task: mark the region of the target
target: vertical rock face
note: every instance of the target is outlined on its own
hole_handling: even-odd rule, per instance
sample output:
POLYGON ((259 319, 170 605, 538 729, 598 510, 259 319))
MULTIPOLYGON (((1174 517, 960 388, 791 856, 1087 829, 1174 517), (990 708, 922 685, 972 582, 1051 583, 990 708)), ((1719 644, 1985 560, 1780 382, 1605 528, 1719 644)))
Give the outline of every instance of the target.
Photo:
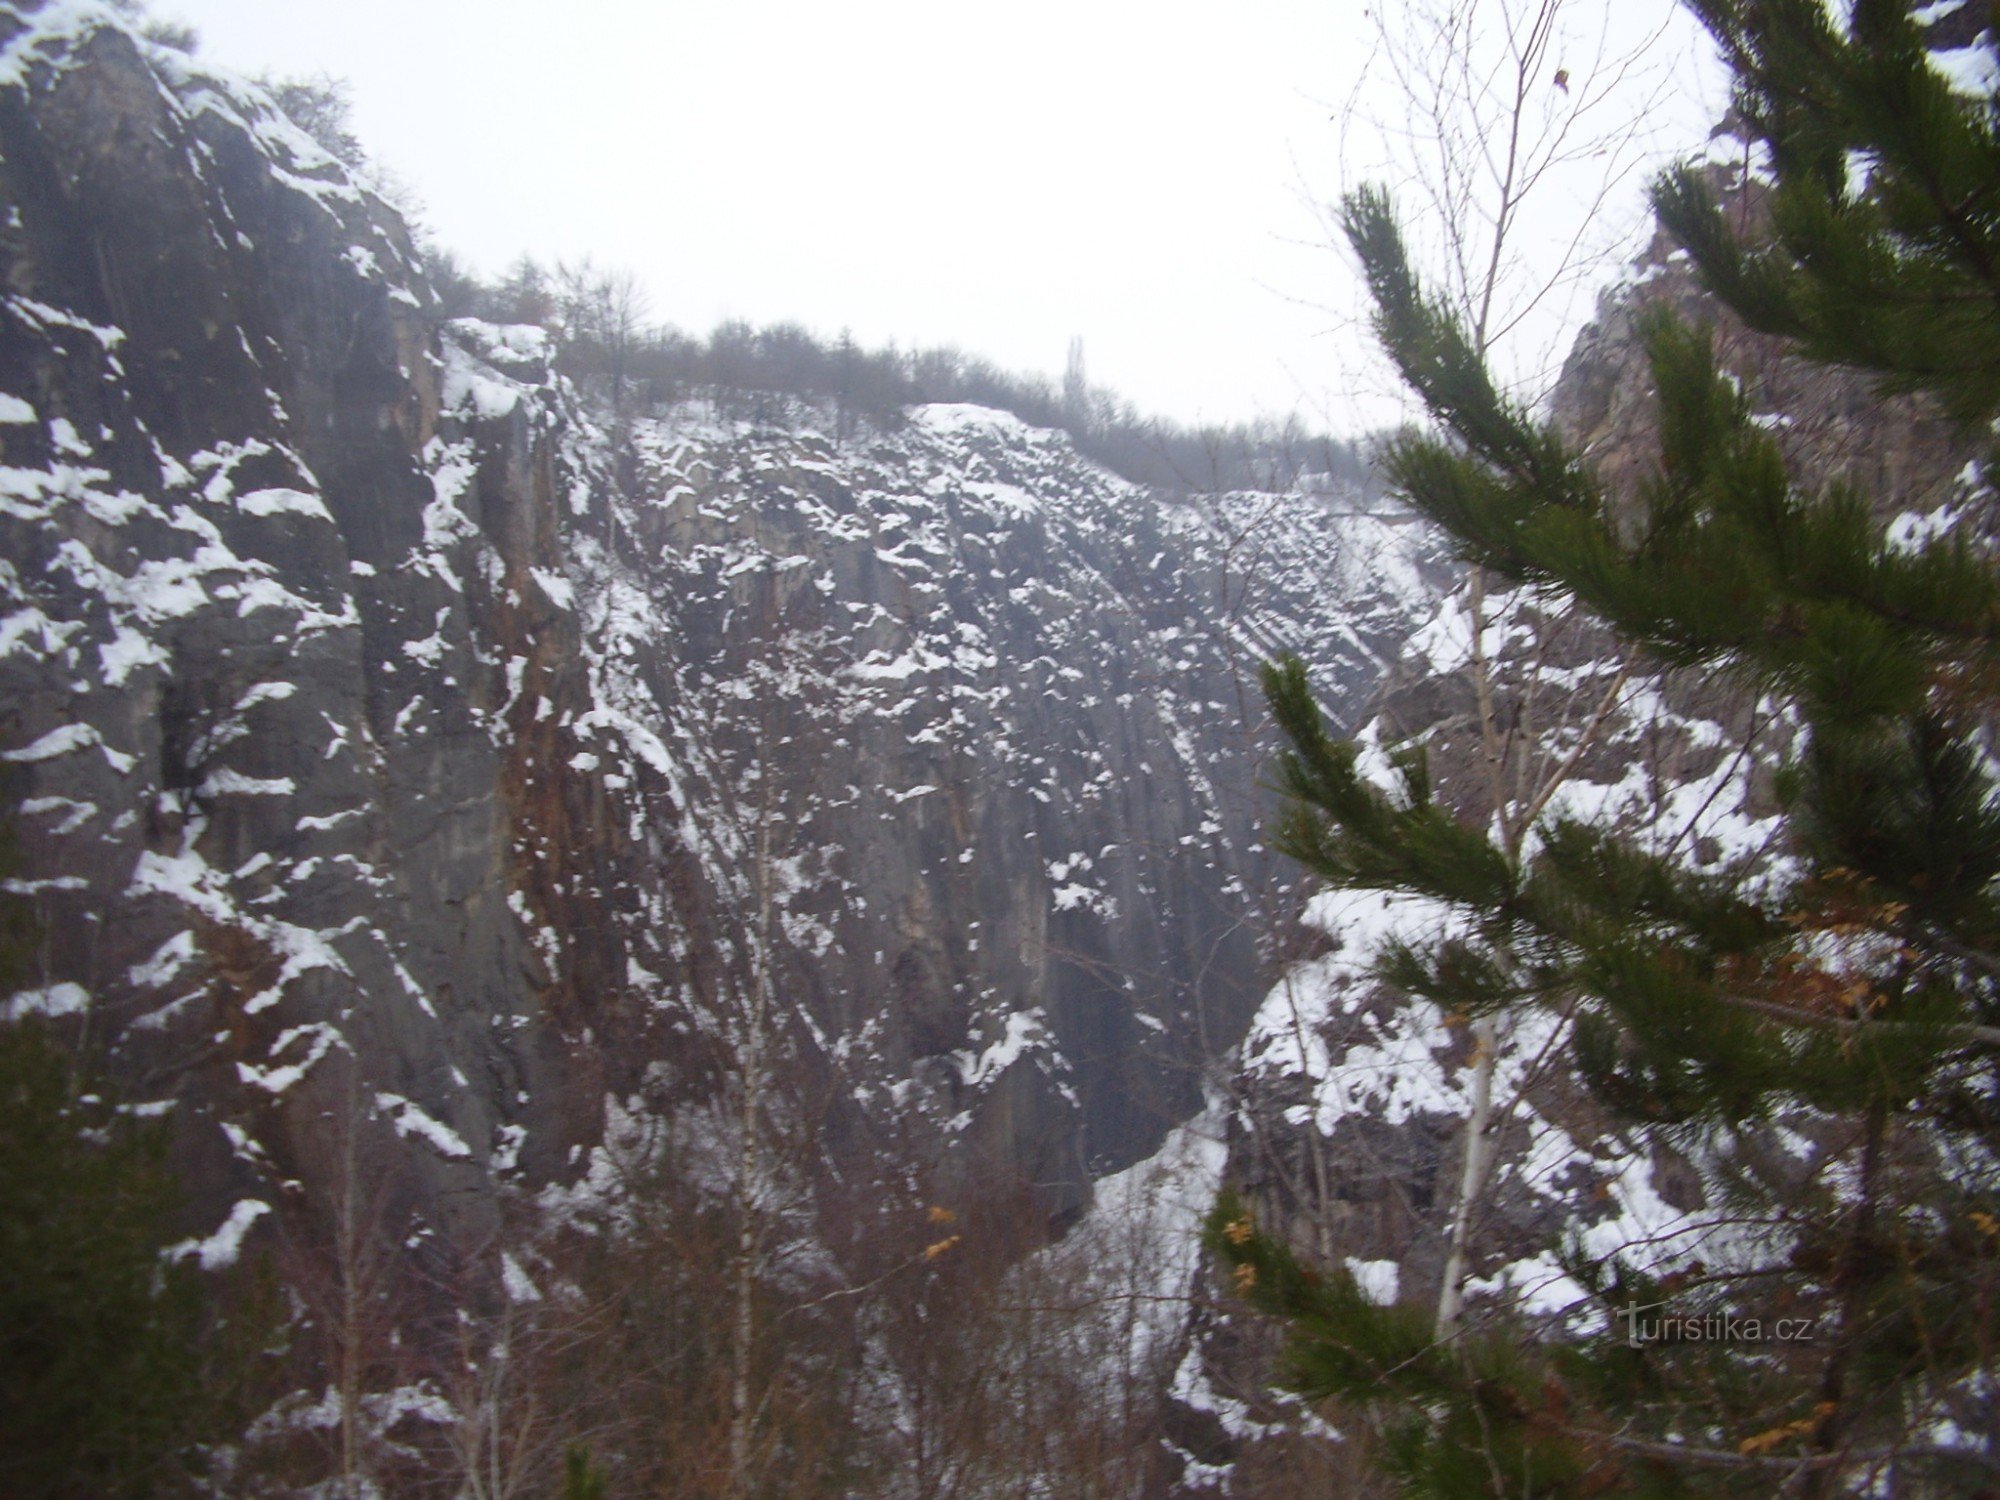
POLYGON ((1244 662, 1287 648, 1308 656, 1337 697, 1363 694, 1441 584, 1434 557, 1399 517, 1341 514, 1302 494, 1163 499, 1081 462, 1063 438, 975 408, 919 408, 899 431, 834 442, 806 421, 759 428, 682 409, 606 432, 551 370, 540 330, 440 322, 400 220, 251 89, 133 37, 96 4, 0 4, 0 730, 22 858, 10 886, 34 901, 44 934, 38 974, 5 1005, 86 1031, 136 1098, 175 1105, 202 1230, 311 1202, 355 1161, 357 1138, 430 1230, 465 1244, 491 1230, 496 1182, 584 1175, 607 1112, 698 1110, 742 1063, 747 996, 762 973, 778 998, 773 1030, 829 1157, 907 1146, 961 1174, 1009 1173, 1041 1186, 1053 1211, 1080 1205, 1091 1176, 1144 1156, 1196 1100, 1199 1062, 1235 1041, 1256 1005, 1262 892, 1278 876, 1255 847, 1255 745, 1244 662))
POLYGON ((1258 987, 1254 890, 1275 874, 1253 853, 1255 810, 1242 669, 1247 653, 1294 646, 1324 659, 1347 692, 1362 686, 1427 584, 1412 537, 1371 517, 1335 523, 1310 501, 1259 495, 1168 505, 1077 460, 1066 439, 974 407, 928 407, 898 432, 844 447, 799 434, 734 434, 693 424, 641 428, 640 502, 620 502, 593 600, 631 592, 649 603, 617 615, 584 605, 632 719, 673 725, 685 753, 697 848, 712 849, 718 888, 732 877, 717 833, 772 820, 790 990, 817 1030, 839 1041, 862 1106, 960 1133, 978 1161, 1023 1165, 1066 1206, 1081 1203, 1089 1177, 1131 1163, 1199 1104, 1198 1063, 1240 1032, 1258 987))
POLYGON ((441 530, 423 451, 440 436, 438 375, 404 230, 268 105, 238 101, 167 54, 150 52, 90 6, 0 10, 4 46, 0 370, 5 388, 6 738, 21 779, 20 835, 47 939, 40 996, 14 1005, 82 1014, 142 1092, 204 1100, 203 1171, 217 1189, 314 1174, 329 1090, 297 1085, 339 1074, 356 1110, 383 1096, 431 1141, 420 1168, 427 1199, 464 1205, 512 1096, 539 1081, 540 996, 521 979, 533 956, 507 904, 513 810, 505 791, 468 542, 441 530))

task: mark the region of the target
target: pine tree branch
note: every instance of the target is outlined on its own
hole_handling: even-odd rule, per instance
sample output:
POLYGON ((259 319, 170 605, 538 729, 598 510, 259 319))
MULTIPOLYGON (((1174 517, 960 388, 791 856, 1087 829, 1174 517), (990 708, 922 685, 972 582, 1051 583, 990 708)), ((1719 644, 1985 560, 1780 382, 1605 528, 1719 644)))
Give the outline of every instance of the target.
POLYGON ((2000 957, 1954 939, 1947 935, 1933 930, 1926 930, 1917 935, 1919 941, 1935 947, 1952 957, 1973 965, 1989 976, 2000 977, 2000 957))
POLYGON ((1637 1438, 1616 1434, 1579 1434, 1587 1439, 1594 1437, 1620 1449, 1673 1462, 1704 1466, 1782 1470, 1787 1472, 1918 1459, 1938 1459, 1963 1463, 2000 1474, 2000 1457, 1972 1449, 1933 1445, 1789 1456, 1752 1454, 1637 1438))
POLYGON ((1722 1003, 1738 1009, 1760 1014, 1792 1024, 1854 1032, 1872 1029, 1900 1031, 1928 1030, 1968 1045, 2000 1047, 2000 1027, 1969 1023, 1927 1028, 1916 1022, 1873 1019, 1865 1020, 1805 1011, 1773 1002, 1740 996, 1719 996, 1722 1003))

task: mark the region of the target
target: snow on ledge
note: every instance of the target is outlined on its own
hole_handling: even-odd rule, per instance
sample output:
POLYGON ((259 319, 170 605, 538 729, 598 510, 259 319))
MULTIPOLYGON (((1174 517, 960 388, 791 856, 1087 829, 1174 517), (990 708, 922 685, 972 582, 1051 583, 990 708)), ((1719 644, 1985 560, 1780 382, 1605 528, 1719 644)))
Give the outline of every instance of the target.
POLYGON ((446 1158, 470 1160, 472 1152, 461 1136, 448 1126, 437 1120, 412 1101, 394 1093, 378 1092, 375 1097, 376 1107, 390 1117, 390 1121, 399 1136, 420 1138, 446 1158))
POLYGON ((72 981, 41 988, 18 991, 0 1003, 0 1022, 12 1023, 32 1015, 57 1017, 81 1013, 89 1007, 90 995, 84 988, 72 981))
POLYGON ((957 434, 984 432, 1007 435, 1020 435, 1038 431, 1054 431, 1059 429, 1036 428, 1009 412, 972 403, 931 403, 912 408, 910 414, 912 422, 932 432, 957 434))
POLYGON ((184 1241, 167 1249, 165 1254, 168 1259, 196 1258, 203 1270, 218 1271, 234 1265, 239 1257, 243 1240, 259 1218, 272 1211, 270 1205, 262 1200, 246 1199, 236 1203, 220 1227, 205 1239, 184 1241))

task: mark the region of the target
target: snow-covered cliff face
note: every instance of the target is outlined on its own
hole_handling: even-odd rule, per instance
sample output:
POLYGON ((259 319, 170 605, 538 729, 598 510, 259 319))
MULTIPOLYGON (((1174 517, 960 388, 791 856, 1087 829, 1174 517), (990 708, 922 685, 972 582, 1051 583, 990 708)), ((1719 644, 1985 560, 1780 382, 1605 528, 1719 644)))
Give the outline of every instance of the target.
POLYGON ((1037 1183, 1052 1212, 1081 1205, 1090 1177, 1142 1158, 1198 1103, 1199 1065, 1237 1040, 1262 994, 1259 942, 1277 871, 1257 850, 1254 660, 1290 648, 1314 662, 1334 701, 1359 702, 1443 582, 1431 546, 1398 516, 1338 515, 1299 495, 1164 499, 1081 462, 1064 438, 976 408, 920 408, 899 431, 833 442, 806 423, 752 429, 689 408, 611 429, 554 376, 540 331, 439 321, 400 220, 251 90, 135 38, 95 4, 0 5, 0 736, 22 858, 9 887, 33 898, 44 939, 33 985, 3 1002, 89 1034, 127 1090, 174 1113, 214 1260, 270 1209, 309 1205, 361 1156, 429 1230, 464 1244, 492 1230, 496 1182, 559 1183, 587 1175, 606 1120, 700 1110, 755 1054, 829 1159, 887 1153, 1037 1183))
POLYGON ((1197 1106, 1200 1064, 1240 1031, 1258 992, 1259 894, 1279 872, 1257 855, 1251 664, 1276 648, 1311 653, 1350 695, 1364 690, 1428 589, 1424 549, 1411 528, 1369 517, 1333 518, 1301 498, 1262 495, 1167 503, 1078 461, 1065 438, 974 407, 926 407, 898 433, 841 445, 799 433, 762 434, 673 420, 639 430, 636 499, 618 501, 603 533, 574 549, 585 634, 602 659, 606 696, 634 721, 667 726, 685 841, 738 914, 772 898, 788 997, 845 1067, 851 1102, 876 1123, 922 1115, 988 1160, 1023 1165, 1066 1206, 1081 1203, 1088 1177, 1129 1164, 1197 1106))

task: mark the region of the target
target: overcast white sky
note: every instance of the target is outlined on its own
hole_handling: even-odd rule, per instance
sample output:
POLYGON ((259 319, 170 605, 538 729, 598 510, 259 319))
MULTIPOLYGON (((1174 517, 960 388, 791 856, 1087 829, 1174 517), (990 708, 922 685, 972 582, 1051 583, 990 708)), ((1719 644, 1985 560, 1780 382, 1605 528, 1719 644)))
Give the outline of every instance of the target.
MULTIPOLYGON (((887 0, 154 0, 156 13, 197 26, 205 58, 244 72, 331 73, 351 83, 358 135, 415 192, 438 239, 487 274, 524 252, 632 267, 649 289, 655 316, 697 333, 725 318, 798 321, 829 335, 848 327, 862 343, 953 344, 1011 368, 1059 374, 1071 335, 1084 338, 1090 374, 1153 414, 1221 421, 1295 411, 1344 431, 1382 417, 1384 380, 1355 321, 1361 300, 1319 210, 1370 151, 1343 139, 1342 111, 1368 49, 1364 0, 1238 0, 1226 7, 1169 0, 1016 0, 1001 7, 887 0)), ((1567 0, 1581 21, 1639 31, 1671 12, 1670 0, 1567 0)), ((1665 139, 1684 148, 1698 140, 1701 104, 1665 139)), ((1673 58, 1692 53, 1691 30, 1678 27, 1666 46, 1673 58)), ((1393 105, 1393 90, 1377 89, 1363 103, 1393 105)), ((1636 206, 1641 179, 1620 197, 1636 206)))

